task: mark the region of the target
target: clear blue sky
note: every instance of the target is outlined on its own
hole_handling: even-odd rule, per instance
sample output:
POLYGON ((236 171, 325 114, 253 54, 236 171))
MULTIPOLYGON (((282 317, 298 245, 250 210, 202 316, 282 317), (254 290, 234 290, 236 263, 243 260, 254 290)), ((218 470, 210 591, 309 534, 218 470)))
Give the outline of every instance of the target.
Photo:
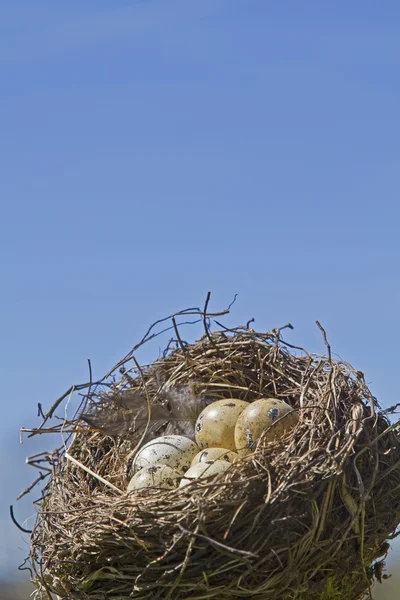
MULTIPOLYGON (((36 474, 22 462, 38 445, 18 445, 18 427, 36 424, 36 402, 47 406, 72 383, 87 380, 86 357, 90 357, 99 376, 134 344, 152 321, 178 309, 202 303, 208 290, 213 291, 212 309, 225 308, 235 293, 239 294, 230 322, 240 323, 253 315, 260 330, 291 321, 296 327, 290 339, 314 351, 324 350, 314 320, 323 322, 335 351, 365 372, 372 388, 385 406, 398 401, 398 341, 400 334, 399 228, 400 104, 400 6, 397 1, 351 2, 236 0, 60 1, 3 0, 0 6, 1 139, 0 300, 2 403, 0 467, 4 484, 0 500, 0 525, 10 549, 3 549, 3 571, 13 569, 27 551, 21 536, 8 525, 7 507, 36 474)), ((29 503, 15 506, 22 519, 32 513, 29 503)))

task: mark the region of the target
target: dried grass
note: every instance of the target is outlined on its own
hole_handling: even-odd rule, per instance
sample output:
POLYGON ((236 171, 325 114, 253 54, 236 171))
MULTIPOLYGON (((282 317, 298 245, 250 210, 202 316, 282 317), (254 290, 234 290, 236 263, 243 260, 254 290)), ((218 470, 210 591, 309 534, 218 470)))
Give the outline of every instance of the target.
POLYGON ((31 538, 30 562, 39 598, 50 598, 53 592, 63 599, 79 600, 178 599, 218 599, 252 598, 270 600, 357 600, 369 594, 374 577, 382 577, 382 558, 400 520, 400 438, 364 382, 363 375, 344 362, 333 360, 327 341, 327 356, 316 356, 283 343, 280 329, 264 335, 246 327, 211 332, 206 308, 201 314, 207 334, 193 345, 182 341, 173 315, 177 346, 152 364, 141 368, 129 354, 98 384, 89 383, 80 408, 71 420, 52 427, 48 426, 49 411, 41 427, 32 433, 62 430, 70 435, 67 455, 63 447, 47 457, 52 472, 38 504, 38 514, 31 538), (223 474, 176 490, 150 489, 126 495, 128 462, 134 447, 144 439, 147 424, 137 422, 121 400, 138 393, 145 396, 150 406, 168 406, 168 390, 183 391, 198 399, 238 398, 249 401, 271 396, 283 399, 299 412, 299 424, 281 442, 272 444, 258 443, 254 450, 223 474), (103 416, 101 431, 93 429, 81 416, 91 414, 103 416), (115 426, 124 422, 124 435, 116 436, 115 426))

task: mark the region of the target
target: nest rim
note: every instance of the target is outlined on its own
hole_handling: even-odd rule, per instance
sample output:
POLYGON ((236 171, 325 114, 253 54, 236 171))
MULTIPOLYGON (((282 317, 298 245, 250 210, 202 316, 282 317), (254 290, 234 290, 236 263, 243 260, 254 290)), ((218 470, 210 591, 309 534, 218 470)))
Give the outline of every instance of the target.
MULTIPOLYGON (((331 561, 334 554, 340 555, 341 580, 346 582, 347 598, 357 600, 371 591, 372 582, 382 564, 382 547, 395 534, 400 515, 388 516, 387 505, 392 505, 396 488, 399 484, 400 442, 398 434, 367 387, 362 374, 343 361, 334 360, 323 329, 328 355, 313 355, 282 340, 281 329, 265 334, 246 327, 211 331, 203 312, 206 329, 203 338, 190 345, 182 341, 173 315, 177 346, 143 369, 132 356, 119 362, 113 372, 122 368, 119 389, 141 389, 150 404, 158 401, 163 394, 155 392, 155 369, 171 365, 169 385, 182 384, 186 364, 186 385, 215 398, 222 391, 254 398, 265 396, 261 372, 268 361, 258 373, 259 390, 243 385, 217 387, 218 381, 199 381, 199 374, 206 361, 212 369, 233 357, 232 373, 240 354, 242 370, 238 382, 246 371, 249 347, 254 357, 263 347, 276 370, 272 390, 286 398, 301 415, 299 424, 277 443, 265 445, 261 438, 254 450, 220 476, 209 481, 192 482, 187 489, 138 491, 126 494, 125 444, 90 428, 81 418, 83 406, 69 423, 63 423, 63 431, 68 431, 69 446, 50 455, 51 480, 44 488, 31 541, 30 562, 39 597, 48 598, 53 591, 63 598, 102 600, 104 585, 113 590, 111 598, 214 598, 223 600, 232 598, 299 599, 339 598, 343 588, 331 561), (72 576, 67 557, 73 539, 75 566, 79 563, 80 575, 72 576), (124 551, 135 555, 136 566, 127 565, 124 551), (371 532, 368 522, 381 510, 380 520, 376 518, 371 532), (266 545, 271 548, 267 559, 259 557, 266 545), (97 463, 88 456, 97 450, 101 458, 97 463), (314 436, 320 445, 313 448, 308 439, 314 436), (279 523, 279 532, 272 531, 269 522, 279 523), (130 359, 136 364, 129 370, 124 367, 130 359), (106 460, 111 467, 112 477, 105 469, 106 460), (255 521, 262 534, 254 535, 255 521), (198 370, 190 372, 196 357, 198 370), (330 438, 323 429, 330 425, 330 438), (349 396, 339 397, 344 388, 349 396), (286 385, 279 389, 281 379, 286 385)), ((103 393, 90 381, 84 407, 104 399, 103 393)))

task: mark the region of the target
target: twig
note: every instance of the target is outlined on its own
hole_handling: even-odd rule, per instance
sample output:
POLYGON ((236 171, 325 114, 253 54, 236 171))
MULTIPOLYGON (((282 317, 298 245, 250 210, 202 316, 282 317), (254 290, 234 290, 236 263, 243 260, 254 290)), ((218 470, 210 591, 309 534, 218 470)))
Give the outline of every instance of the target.
POLYGON ((23 527, 16 521, 13 510, 13 505, 10 505, 9 509, 10 515, 11 518, 13 522, 19 530, 25 533, 31 534, 33 530, 29 530, 23 527))
POLYGON ((221 548, 231 553, 237 554, 254 558, 258 558, 258 555, 248 551, 241 550, 228 546, 209 537, 198 533, 188 531, 178 522, 178 526, 183 533, 189 536, 193 536, 199 539, 205 540, 211 544, 221 548))
POLYGON ((67 452, 65 452, 65 457, 76 465, 83 469, 83 470, 97 479, 107 486, 118 492, 121 496, 124 492, 93 471, 84 465, 76 459, 73 457, 67 452))
POLYGON ((17 501, 30 492, 37 484, 38 483, 43 480, 47 477, 49 476, 51 471, 49 469, 49 472, 45 474, 41 473, 39 477, 29 486, 22 492, 18 495, 16 499, 17 501))
POLYGON ((212 338, 209 331, 209 326, 207 323, 207 312, 208 306, 211 296, 211 292, 209 291, 207 295, 203 311, 203 324, 206 335, 210 342, 215 346, 215 342, 212 338))
POLYGON ((332 361, 331 347, 330 344, 328 342, 326 332, 318 320, 316 320, 316 323, 318 327, 321 331, 323 336, 324 342, 327 348, 329 360, 331 363, 332 361))
POLYGON ((286 324, 285 325, 278 328, 276 328, 280 331, 279 332, 284 330, 285 329, 289 328, 289 329, 293 330, 294 329, 293 325, 290 322, 286 324))
POLYGON ((147 433, 151 420, 151 402, 150 398, 143 373, 142 369, 134 356, 132 356, 132 359, 135 363, 138 370, 143 383, 144 388, 148 407, 147 422, 144 430, 141 436, 139 441, 136 445, 134 449, 129 452, 129 457, 133 456, 142 443, 147 433))
POLYGON ((65 398, 76 390, 87 388, 90 385, 88 384, 77 385, 73 385, 52 404, 50 408, 47 412, 39 428, 35 429, 31 433, 28 437, 32 437, 38 430, 42 429, 46 422, 53 416, 54 412, 65 398))
POLYGON ((237 299, 238 295, 237 293, 235 294, 233 299, 229 305, 227 310, 230 311, 231 308, 235 303, 237 299))
MULTIPOLYGON (((149 335, 156 325, 166 321, 174 319, 178 316, 198 315, 202 318, 193 322, 188 322, 187 324, 198 323, 201 319, 205 325, 206 332, 209 336, 208 326, 206 321, 207 317, 223 316, 229 313, 231 307, 236 300, 236 295, 227 309, 213 313, 205 314, 208 306, 209 298, 211 294, 209 292, 204 311, 197 307, 190 308, 174 313, 153 323, 146 332, 138 344, 137 344, 101 379, 94 383, 92 380, 84 384, 74 384, 53 403, 45 415, 43 420, 39 427, 32 429, 21 428, 21 431, 29 432, 29 438, 40 433, 49 419, 53 417, 55 411, 65 398, 77 391, 87 389, 91 390, 92 386, 96 386, 103 385, 106 380, 119 368, 129 361, 136 350, 145 343, 169 330, 174 329, 174 325, 154 334, 149 335)), ((182 325, 187 323, 180 323, 182 325)))
MULTIPOLYGON (((135 352, 144 344, 165 332, 173 329, 173 326, 166 328, 159 332, 149 335, 149 334, 157 324, 170 320, 174 317, 181 316, 197 315, 202 318, 194 322, 195 323, 199 322, 204 319, 204 309, 202 310, 196 307, 197 308, 191 308, 176 312, 164 318, 158 320, 150 326, 145 335, 125 356, 120 362, 116 365, 103 377, 102 382, 106 379, 116 370, 130 360, 134 352, 135 352)), ((228 314, 230 310, 229 306, 228 308, 222 311, 207 314, 206 316, 211 317, 222 316, 228 314)), ((179 325, 183 325, 187 323, 182 323, 179 325)), ((189 322, 186 324, 193 324, 189 322)))
POLYGON ((172 320, 177 339, 181 348, 185 353, 187 350, 180 336, 178 328, 176 322, 175 317, 172 317, 172 320))

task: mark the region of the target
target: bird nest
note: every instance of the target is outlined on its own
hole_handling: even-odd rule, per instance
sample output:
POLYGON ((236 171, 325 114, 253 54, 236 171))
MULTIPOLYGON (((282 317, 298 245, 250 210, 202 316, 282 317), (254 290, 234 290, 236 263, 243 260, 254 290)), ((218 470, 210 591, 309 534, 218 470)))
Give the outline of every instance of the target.
POLYGON ((245 598, 276 600, 356 600, 369 597, 374 580, 382 578, 384 559, 400 519, 400 436, 365 384, 363 374, 341 360, 335 360, 321 326, 327 349, 327 356, 312 355, 283 341, 281 328, 262 334, 247 326, 213 331, 215 320, 205 309, 187 311, 171 316, 175 339, 155 362, 141 367, 134 356, 139 346, 156 335, 152 330, 103 380, 73 387, 49 409, 41 426, 30 434, 61 431, 64 441, 61 448, 35 462, 48 461, 49 477, 37 506, 37 517, 31 536, 30 566, 38 600, 56 596, 70 600, 209 599, 223 600, 245 598), (148 488, 127 494, 130 464, 138 448, 149 438, 165 433, 193 433, 196 416, 212 400, 234 398, 251 402, 268 396, 283 400, 299 413, 299 423, 281 439, 267 443, 262 437, 249 452, 222 474, 196 481, 181 489, 148 488), (177 316, 196 313, 204 324, 205 334, 191 345, 182 340, 177 316), (86 391, 73 418, 49 426, 49 420, 76 389, 86 391))

